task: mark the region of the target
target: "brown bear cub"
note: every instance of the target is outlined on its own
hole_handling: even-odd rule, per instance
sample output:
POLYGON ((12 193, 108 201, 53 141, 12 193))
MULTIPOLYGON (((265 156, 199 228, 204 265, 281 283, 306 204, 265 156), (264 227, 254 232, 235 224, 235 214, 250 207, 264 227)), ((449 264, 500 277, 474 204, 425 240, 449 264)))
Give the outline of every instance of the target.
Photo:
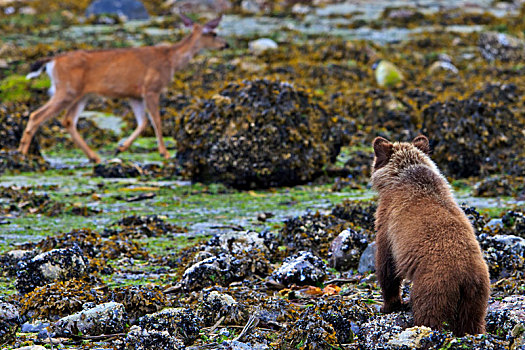
POLYGON ((410 143, 392 143, 378 136, 373 142, 375 155, 371 180, 373 188, 378 191, 379 199, 375 222, 377 251, 376 258, 377 277, 382 290, 384 304, 381 311, 387 313, 404 308, 400 293, 401 283, 404 277, 412 281, 411 300, 415 326, 428 326, 434 329, 443 329, 445 321, 456 336, 484 333, 486 312, 490 290, 489 273, 471 224, 462 210, 454 200, 449 184, 429 156, 429 140, 424 136, 418 136, 410 143))

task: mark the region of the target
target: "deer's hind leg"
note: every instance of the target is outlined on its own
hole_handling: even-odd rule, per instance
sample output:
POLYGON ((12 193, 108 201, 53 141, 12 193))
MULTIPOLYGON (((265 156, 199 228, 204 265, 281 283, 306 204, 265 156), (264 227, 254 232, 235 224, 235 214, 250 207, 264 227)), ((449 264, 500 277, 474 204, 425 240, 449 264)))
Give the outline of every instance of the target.
POLYGON ((149 116, 157 138, 158 148, 160 154, 167 160, 170 156, 166 149, 163 138, 162 133, 162 127, 160 115, 159 110, 159 94, 155 93, 150 93, 145 95, 145 101, 149 116))

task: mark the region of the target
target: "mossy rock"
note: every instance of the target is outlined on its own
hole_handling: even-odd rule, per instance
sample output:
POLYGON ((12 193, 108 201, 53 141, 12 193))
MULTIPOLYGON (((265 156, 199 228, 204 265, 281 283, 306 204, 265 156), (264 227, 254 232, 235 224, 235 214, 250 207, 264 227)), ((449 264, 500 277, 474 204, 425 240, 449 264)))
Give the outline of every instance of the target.
POLYGON ((177 123, 173 134, 177 142, 177 160, 182 168, 183 177, 204 182, 221 182, 240 189, 261 188, 294 185, 310 181, 322 173, 324 166, 334 161, 344 140, 345 124, 341 119, 313 101, 308 91, 280 81, 256 80, 229 84, 221 92, 210 99, 189 107, 177 123))

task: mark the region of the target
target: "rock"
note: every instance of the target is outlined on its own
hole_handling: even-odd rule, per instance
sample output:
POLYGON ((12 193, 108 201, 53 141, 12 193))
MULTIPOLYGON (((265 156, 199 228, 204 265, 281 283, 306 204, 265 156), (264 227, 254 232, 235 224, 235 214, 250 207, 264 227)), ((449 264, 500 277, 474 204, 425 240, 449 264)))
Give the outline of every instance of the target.
POLYGON ((375 241, 368 245, 362 254, 359 261, 358 270, 359 273, 362 274, 370 272, 375 272, 375 263, 376 245, 375 241))
POLYGON ((98 15, 111 14, 131 20, 144 20, 149 19, 149 15, 146 10, 142 2, 138 0, 95 0, 90 4, 86 10, 85 14, 87 17, 93 15, 98 15))
POLYGON ((199 320, 195 315, 191 309, 179 308, 167 308, 158 312, 141 317, 138 323, 143 332, 158 332, 153 334, 160 334, 163 332, 167 331, 171 336, 181 340, 186 345, 191 345, 199 335, 200 328, 199 325, 199 320))
POLYGON ((495 32, 486 32, 480 34, 478 44, 481 54, 486 60, 491 61, 497 60, 508 61, 522 61, 525 57, 525 41, 516 37, 514 37, 508 34, 495 32))
POLYGON ((521 131, 524 127, 522 122, 507 106, 506 100, 500 99, 486 103, 476 97, 474 92, 473 97, 460 100, 452 98, 445 102, 435 102, 422 111, 423 122, 421 133, 427 135, 431 135, 432 158, 447 176, 459 178, 506 172, 513 174, 523 171, 523 167, 515 163, 520 158, 515 156, 525 149, 525 139, 521 131))
POLYGON ((203 100, 188 107, 175 125, 172 136, 177 139, 177 148, 176 161, 184 178, 207 183, 218 182, 240 189, 252 189, 294 185, 310 181, 319 176, 327 163, 334 162, 347 132, 348 122, 317 104, 310 92, 286 82, 259 79, 258 80, 229 83, 219 94, 230 99, 231 103, 217 102, 213 99, 203 100))
POLYGON ((227 294, 220 293, 216 291, 212 291, 205 294, 203 298, 202 303, 199 308, 198 314, 199 318, 203 322, 205 326, 212 326, 222 317, 224 317, 222 324, 225 325, 234 324, 236 325, 245 323, 248 319, 250 315, 247 307, 237 302, 234 298, 227 294))
POLYGON ((284 285, 290 285, 294 284, 299 285, 314 285, 323 281, 326 276, 326 265, 320 258, 307 251, 301 251, 293 256, 286 258, 280 268, 272 273, 272 274, 269 278, 278 282, 284 285))
POLYGON ((21 14, 28 15, 32 16, 37 14, 37 11, 33 8, 29 6, 25 6, 21 8, 17 11, 21 14))
POLYGON ((63 318, 59 320, 54 324, 53 329, 56 335, 68 337, 72 335, 76 335, 80 332, 81 334, 94 336, 96 335, 118 333, 123 331, 127 322, 127 315, 123 305, 115 302, 110 302, 101 304, 87 310, 84 310, 63 318))
POLYGON ((262 38, 249 42, 248 46, 249 46, 250 51, 256 54, 258 54, 263 52, 267 50, 273 50, 278 48, 278 44, 273 40, 268 38, 262 38))
POLYGON ((171 335, 167 330, 160 331, 156 330, 147 330, 135 325, 130 328, 130 329, 126 337, 117 347, 118 350, 180 350, 187 349, 183 341, 175 336, 171 335))
POLYGON ((525 213, 518 211, 509 211, 502 217, 502 221, 506 228, 510 231, 515 235, 525 238, 525 213))
POLYGON ((435 74, 440 72, 441 71, 452 72, 450 73, 458 74, 459 72, 458 70, 452 63, 444 61, 435 61, 429 68, 429 73, 431 74, 435 74))
POLYGON ((35 250, 17 250, 19 249, 10 251, 3 255, 0 259, 0 263, 2 267, 8 276, 16 276, 18 269, 18 263, 22 261, 30 260, 39 253, 35 250))
POLYGON ((372 318, 367 322, 362 324, 361 327, 362 332, 358 333, 359 340, 362 345, 362 348, 371 350, 373 349, 386 348, 389 340, 400 333, 405 329, 413 326, 413 318, 411 313, 407 312, 401 312, 399 313, 391 313, 372 318))
POLYGON ((74 278, 82 277, 87 274, 88 262, 77 245, 73 248, 55 249, 38 255, 30 260, 19 262, 18 266, 17 279, 15 283, 16 288, 22 293, 27 293, 33 290, 37 287, 56 281, 65 281, 74 278))
POLYGON ((24 333, 38 333, 49 326, 51 324, 47 322, 43 322, 37 321, 33 323, 25 323, 21 325, 21 332, 24 333))
POLYGON ((329 266, 338 270, 346 270, 358 267, 360 258, 368 243, 365 235, 354 230, 350 229, 346 229, 339 234, 332 242, 328 255, 328 260, 329 266))
POLYGON ((394 64, 390 62, 385 60, 381 60, 375 67, 375 76, 377 84, 382 87, 390 87, 394 86, 403 81, 404 78, 402 72, 394 64))
POLYGON ((262 12, 268 8, 265 5, 265 1, 263 0, 242 0, 241 4, 241 8, 243 12, 251 14, 256 14, 262 12))
POLYGON ((312 10, 312 8, 311 7, 304 4, 298 3, 297 3, 292 6, 291 11, 293 14, 300 15, 305 15, 311 12, 312 10))
POLYGON ((4 302, 0 302, 0 345, 10 343, 14 338, 19 325, 20 325, 20 316, 18 308, 14 305, 4 302))
POLYGON ((525 330, 525 296, 521 295, 512 295, 499 300, 493 300, 489 305, 486 318, 486 327, 488 333, 498 334, 500 337, 510 339, 512 344, 514 341, 514 348, 518 350, 518 345, 523 346, 523 337, 525 330))
POLYGON ((423 346, 422 341, 425 338, 429 338, 434 332, 428 327, 423 326, 419 327, 415 327, 409 328, 396 335, 387 343, 395 348, 405 348, 418 349, 423 346))
POLYGON ((164 3, 164 7, 171 7, 171 12, 177 15, 180 13, 193 13, 198 14, 201 16, 204 14, 211 16, 221 14, 229 10, 232 6, 231 1, 227 0, 170 0, 164 3))
POLYGON ((256 231, 242 231, 240 232, 231 232, 214 236, 207 243, 208 246, 217 246, 225 250, 234 255, 242 254, 247 252, 256 251, 265 254, 269 254, 269 250, 265 243, 264 239, 256 231))
POLYGON ((26 346, 14 349, 12 350, 47 350, 44 346, 38 345, 32 345, 30 346, 26 346))
POLYGON ((501 279, 507 277, 517 271, 522 271, 525 267, 525 238, 511 235, 502 235, 490 236, 484 233, 477 237, 483 252, 483 255, 488 265, 491 278, 501 279))
POLYGON ((258 343, 254 344, 249 344, 234 340, 225 340, 225 341, 221 343, 220 347, 217 349, 226 350, 266 350, 271 348, 265 344, 258 343))

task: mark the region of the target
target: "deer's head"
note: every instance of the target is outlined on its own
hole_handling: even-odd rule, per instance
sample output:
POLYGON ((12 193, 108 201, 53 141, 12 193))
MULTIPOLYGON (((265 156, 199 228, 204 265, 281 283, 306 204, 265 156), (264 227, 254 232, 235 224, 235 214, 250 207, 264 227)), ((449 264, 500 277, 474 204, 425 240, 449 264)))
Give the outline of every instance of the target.
POLYGON ((225 39, 217 35, 218 34, 214 31, 221 21, 222 15, 210 21, 203 25, 194 22, 183 14, 180 15, 180 16, 185 26, 192 28, 192 36, 196 37, 200 49, 223 49, 228 47, 228 44, 225 39))

